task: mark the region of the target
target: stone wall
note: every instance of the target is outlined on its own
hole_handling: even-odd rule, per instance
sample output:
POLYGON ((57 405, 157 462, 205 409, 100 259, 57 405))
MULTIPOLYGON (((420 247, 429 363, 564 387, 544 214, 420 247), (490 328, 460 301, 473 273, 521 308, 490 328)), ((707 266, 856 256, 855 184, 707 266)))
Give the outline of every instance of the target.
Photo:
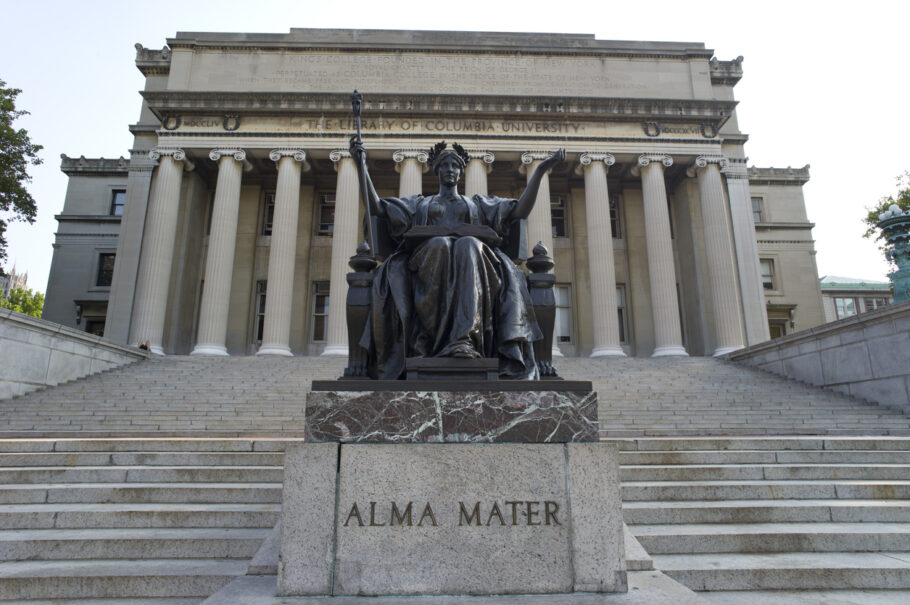
POLYGON ((44 387, 54 385, 127 364, 146 358, 148 354, 111 343, 99 337, 52 322, 32 317, 5 309, 0 309, 0 399, 5 399, 44 387))
POLYGON ((826 324, 728 354, 725 358, 735 362, 747 364, 770 372, 834 390, 876 403, 900 407, 910 413, 910 302, 887 306, 881 309, 826 324))

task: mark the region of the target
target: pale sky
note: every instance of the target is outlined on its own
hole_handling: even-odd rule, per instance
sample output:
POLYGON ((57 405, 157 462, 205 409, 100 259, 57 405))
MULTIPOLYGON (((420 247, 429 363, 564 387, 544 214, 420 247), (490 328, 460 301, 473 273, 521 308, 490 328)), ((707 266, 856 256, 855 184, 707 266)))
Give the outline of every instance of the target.
POLYGON ((819 274, 886 280, 887 264, 873 241, 862 239, 864 208, 896 190, 895 177, 910 168, 910 121, 907 114, 910 43, 906 38, 910 5, 897 2, 663 2, 621 2, 579 0, 549 3, 476 1, 435 3, 400 0, 385 2, 306 0, 284 2, 265 0, 198 2, 159 0, 152 2, 0 0, 0 79, 21 90, 17 106, 32 113, 15 123, 28 130, 33 142, 43 145, 44 164, 29 170, 34 179, 29 188, 39 207, 36 224, 13 223, 8 230, 8 269, 29 272, 29 288, 45 291, 57 224, 54 215, 61 212, 68 178, 59 170, 61 152, 73 157, 127 157, 132 139, 127 127, 138 119, 143 78, 135 66, 135 42, 157 49, 178 31, 223 31, 286 33, 293 27, 508 31, 595 34, 598 39, 704 42, 723 61, 744 55, 744 77, 734 90, 740 129, 751 137, 745 148, 751 166, 810 167, 811 181, 804 187, 809 219, 814 222, 819 274))

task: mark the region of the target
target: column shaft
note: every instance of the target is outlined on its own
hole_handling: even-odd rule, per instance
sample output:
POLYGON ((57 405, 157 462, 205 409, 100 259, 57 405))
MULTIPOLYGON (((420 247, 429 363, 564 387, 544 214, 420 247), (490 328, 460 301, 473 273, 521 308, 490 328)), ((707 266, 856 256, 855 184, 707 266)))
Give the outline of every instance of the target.
MULTIPOLYGON (((540 241, 546 247, 549 253, 555 257, 555 251, 553 246, 550 189, 548 173, 544 173, 540 182, 535 204, 527 220, 527 235, 529 254, 535 245, 540 241)), ((526 174, 529 182, 537 167, 544 158, 524 155, 521 162, 525 165, 526 174)), ((564 356, 559 348, 555 338, 553 339, 552 354, 555 358, 564 356)))
POLYGON ((593 315, 594 343, 591 357, 624 355, 619 338, 614 258, 610 219, 609 196, 607 177, 607 162, 613 164, 613 157, 582 156, 585 183, 586 227, 588 246, 591 307, 593 315))
POLYGON ((673 251, 663 167, 660 161, 651 161, 641 167, 646 235, 646 244, 655 339, 655 348, 651 357, 687 354, 682 344, 682 334, 680 320, 673 251))
POLYGON ((761 271, 753 217, 748 179, 745 174, 732 175, 727 173, 727 182, 736 254, 740 280, 740 285, 748 346, 769 340, 770 337, 764 291, 761 279, 761 271))
POLYGON ((297 237, 301 170, 305 156, 301 150, 296 155, 273 152, 269 157, 278 158, 278 174, 270 248, 263 339, 257 355, 270 354, 291 356, 290 333, 297 237))
POLYGON ((466 167, 465 174, 465 195, 470 198, 476 195, 488 195, 488 189, 487 174, 490 166, 494 160, 494 155, 490 152, 475 152, 469 154, 471 158, 466 167))
POLYGON ((191 355, 227 355, 226 340, 231 283, 236 243, 242 170, 245 153, 237 150, 215 151, 210 154, 211 159, 218 161, 218 172, 205 270, 204 284, 199 317, 197 343, 191 355))
POLYGON ((137 286, 136 302, 133 314, 132 345, 150 340, 152 353, 164 355, 162 343, 175 241, 185 155, 182 150, 152 150, 149 158, 160 159, 148 216, 137 286))
POLYGON ((400 173, 399 196, 406 197, 422 193, 422 168, 416 157, 405 157, 399 165, 400 173))
POLYGON ((345 275, 351 270, 348 266, 348 259, 355 254, 358 237, 359 186, 357 170, 353 160, 347 152, 337 154, 338 158, 336 162, 337 176, 335 220, 333 235, 330 280, 330 304, 327 323, 326 344, 322 355, 348 355, 348 341, 345 306, 348 286, 345 275))
POLYGON ((706 160, 699 158, 696 165, 704 230, 705 245, 715 329, 715 346, 714 357, 742 348, 744 343, 737 289, 733 250, 729 232, 720 170, 716 162, 710 161, 701 166, 706 160))

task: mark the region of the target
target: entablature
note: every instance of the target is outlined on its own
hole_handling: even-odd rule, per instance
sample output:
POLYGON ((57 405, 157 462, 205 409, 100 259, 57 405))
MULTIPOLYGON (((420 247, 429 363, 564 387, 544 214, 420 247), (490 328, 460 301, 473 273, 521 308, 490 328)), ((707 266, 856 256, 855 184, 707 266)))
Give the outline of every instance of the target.
POLYGON ((801 168, 779 168, 769 167, 767 168, 749 167, 748 172, 748 176, 750 184, 757 185, 802 185, 810 180, 809 169, 811 165, 807 164, 801 168))
POLYGON ((720 84, 732 86, 736 85, 743 76, 743 71, 742 66, 743 56, 739 56, 735 59, 730 61, 721 61, 716 58, 712 58, 709 63, 710 69, 710 75, 712 84, 720 84))
POLYGON ((68 176, 80 175, 103 176, 121 176, 126 177, 129 169, 129 161, 122 156, 118 159, 92 158, 87 158, 83 155, 78 158, 70 158, 65 154, 61 154, 61 171, 68 176))
POLYGON ((135 43, 136 56, 135 60, 137 67, 144 76, 161 75, 168 75, 170 68, 171 50, 166 46, 158 50, 146 48, 140 43, 135 43))

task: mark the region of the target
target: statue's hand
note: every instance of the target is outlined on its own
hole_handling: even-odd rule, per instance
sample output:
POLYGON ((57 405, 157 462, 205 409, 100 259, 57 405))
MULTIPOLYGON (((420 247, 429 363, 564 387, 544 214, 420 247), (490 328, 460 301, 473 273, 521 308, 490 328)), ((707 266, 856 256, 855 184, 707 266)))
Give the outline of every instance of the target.
POLYGON ((360 163, 362 159, 366 157, 366 152, 361 139, 358 135, 354 134, 350 140, 349 151, 352 157, 356 162, 360 163))
POLYGON ((561 164, 565 161, 565 149, 559 149, 542 162, 548 169, 554 166, 561 164))

